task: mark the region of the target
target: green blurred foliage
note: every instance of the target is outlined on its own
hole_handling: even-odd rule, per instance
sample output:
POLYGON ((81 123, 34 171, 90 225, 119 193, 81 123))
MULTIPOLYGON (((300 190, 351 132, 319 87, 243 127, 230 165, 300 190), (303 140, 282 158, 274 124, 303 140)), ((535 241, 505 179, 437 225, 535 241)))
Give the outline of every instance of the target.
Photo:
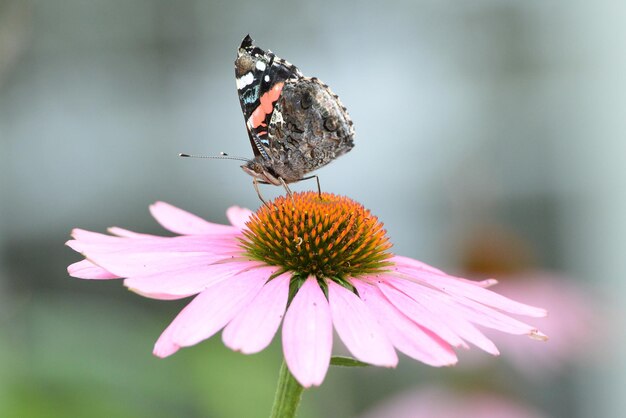
POLYGON ((159 359, 151 355, 152 344, 170 320, 162 315, 155 315, 130 305, 123 305, 114 299, 91 296, 87 298, 48 295, 23 302, 10 317, 11 328, 4 327, 0 347, 0 368, 2 372, 0 383, 0 417, 120 417, 262 417, 268 415, 273 397, 274 386, 281 357, 277 345, 257 355, 245 356, 226 349, 218 336, 196 347, 185 349, 168 359, 159 359))

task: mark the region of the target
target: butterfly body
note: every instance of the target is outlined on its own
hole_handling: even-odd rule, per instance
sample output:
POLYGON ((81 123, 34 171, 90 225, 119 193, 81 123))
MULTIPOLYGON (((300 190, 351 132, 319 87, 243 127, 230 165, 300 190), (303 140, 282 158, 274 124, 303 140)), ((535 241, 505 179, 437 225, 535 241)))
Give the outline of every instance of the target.
POLYGON ((244 171, 258 180, 275 185, 299 181, 308 173, 327 164, 353 148, 354 127, 346 109, 330 88, 315 77, 305 77, 298 68, 278 57, 270 51, 265 51, 255 46, 251 38, 247 35, 240 46, 235 64, 236 79, 239 97, 249 137, 254 153, 254 158, 241 167, 244 171))

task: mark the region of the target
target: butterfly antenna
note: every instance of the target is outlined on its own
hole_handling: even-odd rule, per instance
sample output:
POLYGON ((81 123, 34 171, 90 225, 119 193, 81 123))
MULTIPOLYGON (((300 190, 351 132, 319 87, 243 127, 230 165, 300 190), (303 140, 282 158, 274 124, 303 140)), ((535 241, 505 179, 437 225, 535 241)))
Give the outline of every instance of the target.
POLYGON ((220 155, 216 156, 195 155, 183 153, 179 153, 180 158, 181 157, 192 158, 213 159, 226 159, 242 161, 246 162, 250 162, 250 159, 239 157, 230 156, 227 154, 221 151, 220 155))

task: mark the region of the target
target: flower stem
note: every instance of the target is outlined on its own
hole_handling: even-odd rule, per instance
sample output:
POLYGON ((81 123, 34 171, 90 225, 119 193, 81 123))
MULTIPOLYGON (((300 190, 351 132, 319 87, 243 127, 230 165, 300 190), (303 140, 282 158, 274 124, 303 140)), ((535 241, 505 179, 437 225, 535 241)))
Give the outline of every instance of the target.
POLYGON ((345 367, 366 367, 370 366, 370 364, 362 362, 358 360, 348 357, 340 356, 333 356, 330 361, 330 365, 334 366, 345 367))
POLYGON ((302 393, 304 388, 297 382, 288 369, 284 359, 283 361, 280 370, 274 401, 270 418, 290 418, 295 417, 301 399, 302 393))

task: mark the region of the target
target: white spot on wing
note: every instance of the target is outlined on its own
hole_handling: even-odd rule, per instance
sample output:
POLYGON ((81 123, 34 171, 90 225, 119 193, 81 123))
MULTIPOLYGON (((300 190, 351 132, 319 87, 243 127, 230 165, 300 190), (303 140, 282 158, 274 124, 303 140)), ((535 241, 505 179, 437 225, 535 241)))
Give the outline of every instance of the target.
POLYGON ((254 76, 252 72, 249 72, 241 77, 236 79, 236 84, 238 89, 240 90, 249 85, 254 81, 254 76))
POLYGON ((266 75, 264 78, 265 81, 268 82, 270 81, 270 79, 269 75, 266 75))
POLYGON ((256 68, 261 71, 264 71, 266 69, 266 65, 265 62, 261 61, 257 61, 256 64, 256 68))
POLYGON ((271 120, 272 123, 277 124, 283 124, 284 122, 284 120, 282 116, 282 113, 275 109, 273 112, 271 120))

